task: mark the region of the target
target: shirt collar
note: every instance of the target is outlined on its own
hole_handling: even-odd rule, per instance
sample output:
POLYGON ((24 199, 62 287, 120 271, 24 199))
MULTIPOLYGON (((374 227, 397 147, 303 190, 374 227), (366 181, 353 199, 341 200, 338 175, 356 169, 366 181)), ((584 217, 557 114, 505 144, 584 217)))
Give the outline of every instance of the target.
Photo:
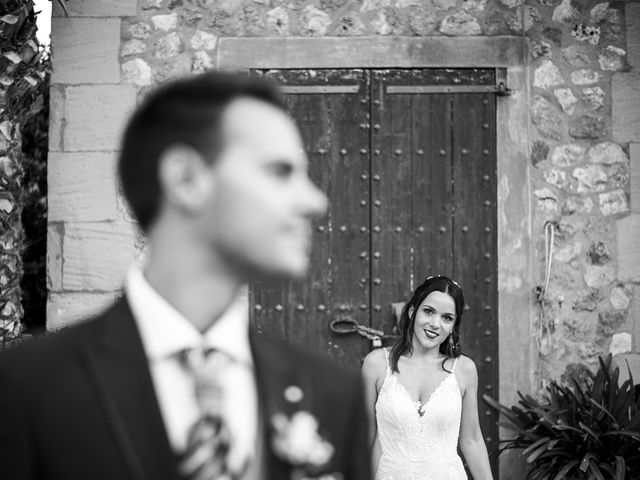
POLYGON ((200 348, 213 348, 221 351, 238 361, 253 365, 248 335, 249 331, 248 305, 245 297, 237 298, 203 335, 172 305, 149 284, 140 268, 133 265, 129 270, 125 283, 125 293, 138 327, 147 356, 151 362, 162 360, 175 355, 185 349, 200 348))

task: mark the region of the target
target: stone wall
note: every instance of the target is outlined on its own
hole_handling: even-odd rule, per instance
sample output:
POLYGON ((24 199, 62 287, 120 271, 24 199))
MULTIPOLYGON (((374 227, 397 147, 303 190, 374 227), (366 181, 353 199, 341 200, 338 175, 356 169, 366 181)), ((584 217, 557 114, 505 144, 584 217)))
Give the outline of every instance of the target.
POLYGON ((469 36, 522 35, 530 38, 532 230, 537 284, 544 280, 544 223, 553 222, 556 234, 549 287, 540 305, 533 300, 536 320, 532 341, 539 350, 538 363, 532 366, 539 384, 596 363, 597 355, 611 352, 640 371, 640 124, 640 2, 603 3, 571 0, 166 0, 115 0, 99 2, 68 0, 69 18, 55 9, 52 33, 54 72, 53 79, 49 179, 49 329, 59 328, 113 299, 128 263, 137 253, 135 229, 113 185, 113 167, 121 124, 146 88, 173 77, 214 67, 220 37, 397 36, 469 36))
POLYGON ((640 246, 638 180, 640 125, 640 41, 640 3, 564 2, 547 7, 537 6, 543 21, 537 21, 528 33, 532 41, 532 89, 531 109, 532 131, 531 160, 535 210, 533 227, 539 282, 544 278, 545 251, 544 224, 551 221, 555 226, 556 238, 549 288, 539 305, 536 341, 539 351, 538 379, 541 386, 550 378, 562 378, 597 364, 597 356, 610 352, 622 363, 629 361, 637 376, 640 367, 639 316, 640 246))

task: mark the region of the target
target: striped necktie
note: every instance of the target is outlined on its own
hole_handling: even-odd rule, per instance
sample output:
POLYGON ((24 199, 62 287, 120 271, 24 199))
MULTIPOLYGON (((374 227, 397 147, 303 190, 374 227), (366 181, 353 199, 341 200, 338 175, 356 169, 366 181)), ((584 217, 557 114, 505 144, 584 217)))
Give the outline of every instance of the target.
POLYGON ((186 451, 179 461, 179 470, 185 480, 233 480, 239 477, 230 472, 227 459, 231 444, 231 436, 224 417, 224 374, 234 360, 218 350, 193 349, 183 353, 184 364, 193 375, 197 402, 200 409, 200 418, 191 428, 189 433, 186 451))

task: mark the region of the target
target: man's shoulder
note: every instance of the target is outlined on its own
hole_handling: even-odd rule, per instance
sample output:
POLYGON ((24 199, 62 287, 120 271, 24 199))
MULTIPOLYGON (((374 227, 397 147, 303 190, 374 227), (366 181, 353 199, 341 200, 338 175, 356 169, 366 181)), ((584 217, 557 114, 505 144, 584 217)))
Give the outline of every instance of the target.
POLYGON ((0 351, 0 373, 12 371, 19 375, 45 375, 62 362, 69 359, 77 358, 78 349, 82 347, 90 348, 91 343, 101 329, 108 317, 117 306, 113 305, 105 311, 98 314, 81 320, 71 326, 49 333, 37 335, 30 339, 24 341, 20 344, 0 351))

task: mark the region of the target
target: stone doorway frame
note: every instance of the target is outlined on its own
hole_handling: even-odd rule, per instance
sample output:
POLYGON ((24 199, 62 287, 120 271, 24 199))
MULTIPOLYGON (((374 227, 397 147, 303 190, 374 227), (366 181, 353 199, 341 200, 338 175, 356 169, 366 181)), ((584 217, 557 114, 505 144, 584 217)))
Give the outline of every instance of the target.
MULTIPOLYGON (((501 403, 512 404, 517 401, 516 390, 533 392, 536 354, 533 341, 534 311, 534 290, 531 185, 530 178, 530 126, 528 109, 530 104, 529 57, 529 43, 527 37, 515 36, 491 37, 350 37, 220 38, 214 68, 221 70, 277 69, 402 68, 505 68, 507 87, 513 89, 512 95, 497 97, 496 120, 498 254, 499 396, 501 403)), ((500 479, 520 478, 521 462, 516 453, 500 457, 500 479)), ((479 405, 480 415, 484 412, 484 405, 479 405)))

